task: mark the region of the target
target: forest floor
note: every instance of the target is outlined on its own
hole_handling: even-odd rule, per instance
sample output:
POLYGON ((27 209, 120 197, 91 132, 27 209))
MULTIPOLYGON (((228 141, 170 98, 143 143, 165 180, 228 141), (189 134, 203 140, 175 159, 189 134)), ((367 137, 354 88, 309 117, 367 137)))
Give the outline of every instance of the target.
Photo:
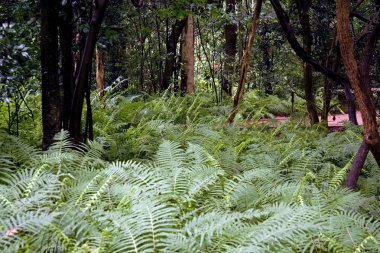
MULTIPOLYGON (((350 119, 349 118, 348 114, 333 114, 328 116, 328 127, 334 129, 338 128, 339 129, 344 127, 346 122, 350 119)), ((258 124, 266 124, 272 127, 275 127, 283 123, 288 120, 289 120, 290 117, 286 116, 275 116, 277 117, 270 119, 266 118, 258 120, 258 124)), ((358 125, 363 125, 363 123, 362 116, 360 112, 357 112, 356 117, 357 117, 358 125)))

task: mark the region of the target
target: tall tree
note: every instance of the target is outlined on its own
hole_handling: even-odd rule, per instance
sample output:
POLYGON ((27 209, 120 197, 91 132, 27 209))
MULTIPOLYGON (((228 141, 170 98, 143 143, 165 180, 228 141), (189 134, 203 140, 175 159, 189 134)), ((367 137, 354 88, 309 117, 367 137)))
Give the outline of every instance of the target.
MULTIPOLYGON (((310 9, 312 2, 311 0, 296 0, 297 8, 298 8, 299 16, 300 23, 302 27, 303 39, 303 47, 306 53, 311 55, 312 47, 312 33, 310 21, 310 9)), ((305 97, 307 105, 307 108, 310 120, 311 125, 319 122, 319 120, 315 102, 315 98, 313 90, 313 76, 312 67, 309 62, 305 61, 303 68, 305 97)))
POLYGON ((58 18, 60 2, 59 0, 41 0, 40 4, 41 12, 41 61, 42 83, 42 114, 43 136, 43 149, 45 150, 52 144, 55 134, 61 130, 61 114, 60 93, 60 89, 58 79, 58 64, 59 60, 58 41, 58 24, 59 20, 58 18))
POLYGON ((350 122, 354 123, 356 122, 355 107, 353 104, 352 95, 350 92, 350 86, 349 82, 347 78, 332 70, 327 66, 320 63, 308 53, 304 49, 297 40, 294 30, 290 24, 289 17, 280 4, 279 0, 270 0, 272 6, 275 12, 279 22, 290 45, 294 51, 303 61, 307 62, 313 66, 315 70, 323 74, 328 78, 334 81, 343 86, 347 97, 351 104, 349 108, 349 118, 350 122))
POLYGON ((69 127, 70 135, 74 140, 78 142, 82 141, 82 135, 81 120, 84 101, 84 97, 87 84, 88 86, 88 77, 92 64, 92 59, 103 19, 109 0, 95 0, 95 8, 92 16, 90 22, 90 29, 87 37, 84 51, 79 68, 78 73, 75 80, 75 90, 73 100, 69 127))
MULTIPOLYGON (((380 137, 377 126, 376 117, 376 109, 372 98, 371 89, 369 82, 369 76, 370 68, 377 39, 380 33, 380 22, 374 23, 372 28, 366 36, 367 38, 360 60, 356 59, 354 47, 354 42, 351 31, 350 17, 351 9, 350 0, 336 0, 337 32, 342 58, 347 75, 354 90, 356 99, 363 118, 364 136, 364 140, 365 144, 362 145, 360 154, 363 156, 357 156, 355 160, 365 160, 368 152, 364 149, 368 148, 374 156, 379 166, 380 166, 380 137)), ((354 172, 358 170, 362 167, 352 167, 350 175, 359 174, 354 172)), ((379 11, 377 11, 373 18, 378 19, 380 15, 379 11)), ((355 161, 354 164, 358 164, 361 166, 364 162, 355 161)), ((349 188, 354 188, 354 185, 348 185, 349 188)), ((348 182, 353 182, 352 180, 348 180, 348 182)))
POLYGON ((60 73, 63 86, 62 116, 63 126, 64 130, 68 130, 69 119, 70 117, 71 106, 74 89, 73 70, 74 72, 73 57, 73 17, 73 11, 72 0, 68 0, 65 2, 62 1, 62 11, 63 15, 60 16, 59 29, 59 40, 61 56, 61 64, 60 73))
POLYGON ((187 20, 187 18, 185 18, 181 20, 176 20, 172 27, 172 30, 170 34, 167 38, 166 45, 167 52, 165 60, 165 66, 163 75, 162 79, 161 88, 162 89, 164 90, 168 88, 173 74, 175 62, 177 51, 177 45, 181 34, 186 24, 187 20))
POLYGON ((194 36, 194 20, 192 15, 188 15, 186 23, 182 35, 183 38, 181 48, 181 63, 182 61, 181 88, 182 92, 185 93, 190 94, 194 92, 194 41, 195 43, 194 36))
POLYGON ((266 94, 273 94, 273 89, 271 80, 270 75, 269 75, 272 69, 272 53, 270 41, 271 39, 269 35, 270 31, 268 23, 263 23, 262 28, 262 37, 261 41, 260 46, 262 53, 263 65, 262 63, 261 68, 262 74, 264 78, 264 90, 266 94))
POLYGON ((240 108, 241 101, 244 94, 245 88, 244 86, 246 81, 246 78, 249 66, 249 62, 252 54, 252 50, 258 24, 262 7, 263 0, 258 0, 255 5, 254 12, 252 20, 252 23, 250 27, 248 36, 248 40, 245 52, 244 52, 240 68, 240 75, 237 92, 234 98, 233 109, 228 119, 229 124, 233 123, 238 112, 240 108))
POLYGON ((236 0, 226 0, 226 13, 229 18, 229 22, 224 26, 225 46, 225 55, 226 55, 224 67, 223 82, 225 85, 225 91, 228 95, 232 96, 232 86, 235 67, 235 63, 237 51, 237 23, 233 19, 236 12, 236 0))

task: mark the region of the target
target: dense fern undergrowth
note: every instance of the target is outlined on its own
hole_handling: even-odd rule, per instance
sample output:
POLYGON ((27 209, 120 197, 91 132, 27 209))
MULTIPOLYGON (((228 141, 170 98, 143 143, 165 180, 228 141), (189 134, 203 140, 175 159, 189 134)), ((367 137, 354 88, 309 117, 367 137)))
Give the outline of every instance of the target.
POLYGON ((253 124, 261 116, 279 112, 286 115, 290 110, 289 103, 276 103, 269 97, 264 104, 255 99, 255 94, 249 95, 235 126, 227 126, 225 122, 231 107, 211 104, 207 96, 185 97, 166 96, 142 102, 139 97, 117 96, 94 102, 95 141, 75 148, 64 131, 58 134, 55 143, 48 151, 42 152, 28 141, 5 134, 0 134, 0 252, 343 252, 380 252, 380 233, 379 170, 371 156, 366 163, 359 183, 361 191, 349 192, 343 186, 344 180, 361 140, 360 128, 350 127, 342 133, 329 133, 322 127, 304 128, 300 116, 276 128, 253 124))

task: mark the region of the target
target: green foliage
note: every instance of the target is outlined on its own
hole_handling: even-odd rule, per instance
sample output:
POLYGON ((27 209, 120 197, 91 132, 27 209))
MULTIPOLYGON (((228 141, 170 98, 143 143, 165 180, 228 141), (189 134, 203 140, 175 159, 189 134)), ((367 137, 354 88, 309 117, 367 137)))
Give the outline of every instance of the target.
POLYGON ((348 128, 345 132, 328 134, 319 128, 306 129, 300 125, 289 122, 273 130, 260 126, 241 127, 239 122, 234 126, 226 127, 224 123, 230 109, 212 106, 212 98, 206 96, 182 97, 166 96, 144 102, 129 97, 116 97, 94 102, 97 141, 74 148, 65 132, 58 133, 55 142, 48 151, 42 152, 7 134, 0 134, 0 251, 5 252, 375 252, 380 246, 380 207, 378 200, 379 172, 371 156, 366 164, 360 182, 361 192, 348 192, 342 185, 349 166, 361 140, 359 128, 348 128))

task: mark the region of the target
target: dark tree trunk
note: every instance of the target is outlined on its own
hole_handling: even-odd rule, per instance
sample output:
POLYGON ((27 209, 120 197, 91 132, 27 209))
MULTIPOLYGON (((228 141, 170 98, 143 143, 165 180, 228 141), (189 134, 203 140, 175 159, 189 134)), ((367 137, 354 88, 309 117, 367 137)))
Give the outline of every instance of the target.
POLYGON ((297 55, 299 57, 304 61, 309 63, 318 71, 323 74, 327 77, 335 81, 340 84, 342 84, 347 81, 347 78, 342 76, 328 68, 318 62, 309 54, 302 47, 297 40, 294 30, 291 26, 289 22, 289 18, 288 16, 280 4, 279 0, 270 0, 279 22, 290 45, 294 51, 297 55))
POLYGON ((90 70, 89 76, 89 80, 88 84, 86 88, 86 92, 85 96, 86 102, 86 124, 84 136, 84 141, 86 144, 87 140, 87 136, 89 140, 92 141, 94 140, 93 127, 92 107, 91 104, 91 95, 90 97, 91 91, 91 72, 90 70))
POLYGON ((263 79, 265 93, 270 95, 273 94, 273 89, 272 84, 270 78, 270 73, 272 69, 271 49, 270 40, 269 36, 267 35, 270 31, 268 25, 269 24, 264 23, 263 26, 263 37, 261 43, 261 47, 263 56, 263 60, 262 69, 264 80, 263 79))
MULTIPOLYGON (((304 87, 306 103, 311 125, 319 122, 318 113, 316 107, 314 94, 313 83, 312 65, 309 62, 305 61, 303 66, 304 78, 304 87)), ((312 2, 311 0, 297 0, 297 5, 299 13, 299 17, 300 23, 302 27, 303 39, 303 48, 308 55, 311 55, 312 45, 312 33, 310 23, 310 15, 309 13, 312 2)))
POLYGON ((347 188, 352 190, 356 190, 357 186, 357 183, 362 169, 366 160, 367 156, 369 152, 369 148, 367 144, 363 141, 356 155, 349 173, 346 180, 346 186, 347 188))
POLYGON ((96 0, 95 9, 90 21, 90 28, 89 33, 87 37, 84 52, 81 58, 81 62, 79 67, 78 74, 75 81, 75 89, 72 106, 72 110, 69 127, 70 131, 70 136, 77 142, 82 141, 81 126, 81 121, 84 99, 85 92, 88 81, 88 75, 92 66, 92 59, 94 52, 95 46, 97 41, 105 11, 108 5, 109 0, 96 0))
POLYGON ((69 128, 69 120, 71 112, 71 107, 74 90, 73 71, 74 71, 73 64, 72 44, 73 42, 73 27, 72 23, 73 19, 73 14, 72 1, 68 0, 66 4, 63 6, 62 10, 64 14, 61 18, 59 28, 59 34, 61 54, 61 73, 63 88, 62 118, 63 124, 63 128, 67 131, 69 128))
MULTIPOLYGON (((331 107, 331 100, 332 96, 331 92, 332 92, 333 81, 325 77, 323 93, 323 105, 321 117, 321 121, 325 124, 326 128, 328 124, 328 115, 330 111, 331 107)), ((326 67, 336 72, 339 64, 339 50, 337 44, 336 36, 334 34, 334 39, 331 46, 328 56, 327 55, 326 67)))
POLYGON ((347 100, 348 106, 348 114, 350 123, 354 125, 358 125, 356 114, 356 109, 355 98, 352 92, 351 91, 351 87, 349 82, 348 81, 343 83, 345 95, 347 100))
POLYGON ((58 41, 58 18, 59 0, 41 0, 40 4, 41 12, 41 60, 42 82, 42 113, 43 135, 43 149, 45 150, 52 144, 54 136, 61 130, 61 115, 60 92, 58 77, 58 64, 59 60, 58 41))
POLYGON ((180 36, 186 24, 187 18, 185 18, 181 20, 176 20, 175 24, 172 27, 172 31, 170 35, 169 35, 167 39, 166 44, 167 53, 165 61, 165 67, 162 79, 161 88, 161 89, 166 90, 169 86, 172 77, 176 62, 177 46, 180 36))
POLYGON ((342 85, 345 89, 346 96, 349 101, 349 118, 352 123, 356 122, 356 114, 355 103, 353 98, 352 93, 347 91, 347 87, 349 87, 349 82, 347 78, 340 75, 336 72, 325 66, 319 63, 309 54, 304 50, 298 42, 296 38, 295 33, 291 26, 289 22, 289 18, 278 0, 270 0, 271 3, 281 26, 289 43, 298 57, 305 61, 309 63, 318 71, 323 74, 328 78, 342 85))
MULTIPOLYGON (((234 21, 229 23, 224 26, 225 44, 225 48, 226 60, 225 58, 223 81, 221 82, 225 85, 221 89, 228 95, 232 96, 232 89, 231 85, 233 84, 233 76, 235 68, 235 63, 237 51, 237 25, 234 21)), ((226 0, 226 15, 234 15, 235 13, 236 0, 226 0)))

